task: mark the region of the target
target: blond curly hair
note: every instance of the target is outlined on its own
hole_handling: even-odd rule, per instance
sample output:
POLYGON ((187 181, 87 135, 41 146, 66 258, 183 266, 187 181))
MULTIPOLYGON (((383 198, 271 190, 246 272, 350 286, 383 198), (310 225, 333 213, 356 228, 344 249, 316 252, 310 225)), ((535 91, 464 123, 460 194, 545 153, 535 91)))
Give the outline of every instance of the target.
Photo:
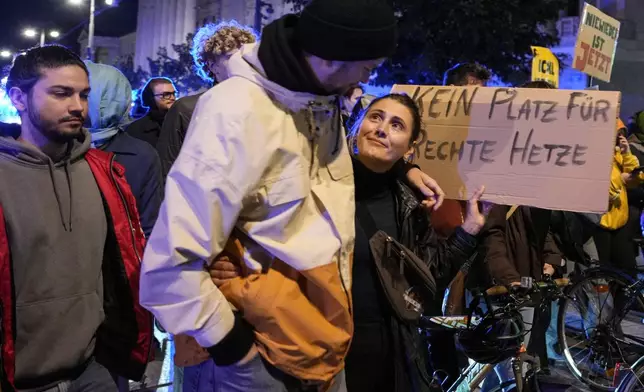
POLYGON ((203 79, 207 81, 213 81, 213 76, 208 68, 208 61, 219 55, 230 53, 240 48, 244 44, 257 42, 258 37, 252 28, 242 25, 235 21, 226 21, 217 24, 211 23, 205 25, 198 30, 194 37, 191 52, 198 75, 203 79))

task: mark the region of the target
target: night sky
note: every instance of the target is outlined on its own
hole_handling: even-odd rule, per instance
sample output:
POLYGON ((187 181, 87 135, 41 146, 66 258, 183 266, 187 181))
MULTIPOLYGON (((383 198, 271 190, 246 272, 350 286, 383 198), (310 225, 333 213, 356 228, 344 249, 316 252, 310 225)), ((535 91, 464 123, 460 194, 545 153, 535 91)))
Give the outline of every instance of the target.
MULTIPOLYGON (((0 0, 2 4, 0 11, 0 50, 7 49, 15 52, 38 44, 39 40, 26 38, 21 34, 26 27, 38 28, 57 29, 61 34, 58 42, 78 52, 77 38, 89 21, 89 0, 84 0, 84 4, 80 6, 71 4, 66 0, 0 0)), ((120 36, 135 31, 136 25, 138 0, 114 0, 119 6, 111 7, 98 15, 95 20, 95 35, 120 36)), ((100 10, 106 7, 103 0, 96 0, 96 9, 100 10)), ((8 60, 0 59, 0 66, 8 66, 8 60)), ((48 37, 47 44, 57 41, 48 37)))

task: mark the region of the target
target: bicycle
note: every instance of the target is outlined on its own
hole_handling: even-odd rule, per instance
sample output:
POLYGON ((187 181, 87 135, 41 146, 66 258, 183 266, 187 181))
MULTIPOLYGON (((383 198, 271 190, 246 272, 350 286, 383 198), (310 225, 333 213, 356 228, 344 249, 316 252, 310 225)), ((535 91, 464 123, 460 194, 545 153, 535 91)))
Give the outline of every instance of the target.
POLYGON ((560 303, 558 318, 558 342, 567 366, 575 378, 596 390, 603 391, 615 391, 618 381, 616 368, 629 368, 636 360, 644 355, 644 338, 638 336, 627 328, 629 318, 644 310, 644 280, 638 280, 623 272, 604 266, 593 266, 573 277, 571 285, 566 289, 560 303))
MULTIPOLYGON (((569 283, 568 279, 559 279, 553 280, 547 277, 541 282, 535 282, 530 278, 522 278, 521 287, 508 289, 504 286, 496 286, 475 294, 475 299, 468 309, 469 315, 459 316, 421 316, 421 325, 424 330, 430 332, 435 329, 446 330, 452 330, 455 334, 459 332, 480 324, 487 317, 492 317, 498 312, 515 312, 524 307, 531 301, 530 296, 538 293, 542 298, 542 304, 560 298, 563 294, 562 287, 569 283), (507 296, 506 304, 499 308, 492 305, 491 297, 507 296), (485 302, 488 309, 496 309, 479 316, 475 316, 481 300, 485 302)), ((511 359, 512 372, 515 378, 511 380, 499 380, 499 385, 489 392, 499 392, 513 389, 519 392, 524 390, 539 391, 536 375, 540 372, 540 362, 538 357, 532 356, 527 353, 524 345, 521 345, 516 352, 503 359, 511 359), (528 371, 523 375, 523 363, 528 364, 528 371)), ((434 372, 435 385, 445 392, 455 392, 467 382, 467 387, 470 392, 477 389, 499 362, 486 364, 476 363, 470 364, 446 391, 442 386, 448 380, 440 379, 440 370, 434 372)))

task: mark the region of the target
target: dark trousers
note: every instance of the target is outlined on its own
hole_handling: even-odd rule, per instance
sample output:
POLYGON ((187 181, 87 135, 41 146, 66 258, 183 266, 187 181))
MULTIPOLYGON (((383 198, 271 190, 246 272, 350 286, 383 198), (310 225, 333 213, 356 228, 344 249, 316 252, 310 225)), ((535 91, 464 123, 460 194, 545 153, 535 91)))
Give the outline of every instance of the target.
MULTIPOLYGON (((643 235, 641 225, 641 220, 642 210, 635 206, 629 206, 629 217, 626 226, 630 232, 633 239, 642 239, 643 235)), ((635 256, 639 255, 639 246, 633 242, 633 247, 635 256)))
MULTIPOLYGON (((633 240, 634 236, 631 226, 627 223, 623 228, 611 231, 599 228, 593 236, 601 264, 608 265, 618 269, 626 273, 635 279, 637 276, 637 266, 635 249, 633 240)), ((610 289, 614 299, 614 308, 612 311, 615 315, 620 314, 629 301, 629 299, 624 291, 620 289, 622 287, 615 285, 611 285, 610 289)), ((619 324, 620 318, 613 318, 617 322, 615 326, 618 332, 622 330, 619 324)))
POLYGON ((528 345, 528 352, 539 357, 541 367, 543 368, 548 367, 547 346, 546 335, 551 319, 551 304, 549 303, 544 306, 539 306, 535 308, 535 311, 532 326, 528 326, 531 330, 530 341, 528 345))
POLYGON ((355 325, 354 337, 347 357, 345 366, 347 387, 347 392, 390 392, 394 390, 395 380, 392 340, 390 329, 386 323, 377 323, 359 323, 355 325))
POLYGON ((462 354, 456 350, 454 331, 445 330, 447 331, 435 330, 430 333, 427 337, 429 349, 430 375, 437 371, 437 376, 443 381, 445 375, 449 376, 442 386, 446 389, 452 385, 460 375, 460 366, 467 367, 467 359, 460 361, 462 354))
POLYGON ((616 230, 608 230, 597 226, 593 235, 593 237, 598 254, 600 263, 614 267, 630 274, 634 276, 636 269, 636 255, 633 241, 634 237, 631 226, 627 224, 625 226, 616 230))

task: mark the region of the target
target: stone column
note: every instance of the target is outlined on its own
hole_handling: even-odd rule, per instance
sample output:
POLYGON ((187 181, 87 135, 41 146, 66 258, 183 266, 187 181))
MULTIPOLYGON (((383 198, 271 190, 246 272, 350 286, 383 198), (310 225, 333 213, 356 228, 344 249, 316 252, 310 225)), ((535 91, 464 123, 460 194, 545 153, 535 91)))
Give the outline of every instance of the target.
POLYGON ((134 63, 136 67, 141 66, 144 70, 149 70, 147 58, 153 56, 151 37, 153 33, 151 29, 152 25, 150 23, 154 13, 154 0, 140 0, 138 8, 136 38, 134 63))
POLYGON ((173 1, 172 15, 176 15, 176 17, 173 26, 173 30, 172 35, 175 41, 179 42, 183 42, 186 38, 184 33, 185 19, 183 16, 183 13, 185 5, 182 1, 178 0, 173 1))
POLYGON ((172 58, 177 54, 172 50, 172 44, 179 44, 184 42, 188 33, 194 32, 196 24, 196 0, 140 0, 138 13, 136 39, 135 65, 140 66, 149 71, 147 57, 155 59, 159 47, 165 47, 172 58))
POLYGON ((172 6, 173 0, 163 0, 162 15, 162 20, 160 24, 160 32, 161 46, 166 47, 169 55, 173 57, 175 53, 172 48, 172 44, 175 43, 174 38, 175 38, 173 33, 176 16, 173 12, 172 6))
POLYGON ((156 58, 156 53, 158 49, 162 44, 162 40, 160 34, 160 24, 162 23, 163 15, 163 11, 165 0, 156 0, 153 13, 151 18, 149 22, 150 24, 151 40, 151 44, 153 53, 152 58, 156 58))
POLYGON ((179 8, 177 14, 181 17, 182 21, 182 35, 185 40, 185 36, 189 33, 194 33, 197 25, 197 14, 196 9, 197 5, 196 0, 180 0, 179 8))

